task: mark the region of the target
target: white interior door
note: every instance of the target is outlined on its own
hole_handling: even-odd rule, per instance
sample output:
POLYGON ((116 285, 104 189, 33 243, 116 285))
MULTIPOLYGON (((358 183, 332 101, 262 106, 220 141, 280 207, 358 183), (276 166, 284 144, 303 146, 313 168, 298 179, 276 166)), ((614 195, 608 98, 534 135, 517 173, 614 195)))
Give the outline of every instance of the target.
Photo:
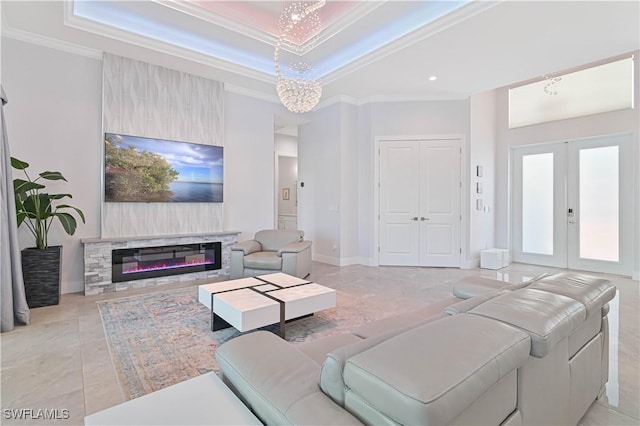
POLYGON ((632 168, 629 135, 613 135, 565 142, 517 148, 512 151, 513 176, 512 211, 512 225, 513 257, 514 261, 582 270, 630 275, 632 267, 631 215, 632 209, 632 168))
POLYGON ((381 141, 380 146, 379 166, 380 172, 380 212, 379 241, 380 248, 379 261, 380 265, 394 265, 415 266, 419 264, 419 224, 418 220, 419 208, 419 147, 416 141, 381 141))
POLYGON ((420 157, 420 266, 459 266, 461 249, 460 240, 460 193, 461 189, 460 168, 460 141, 443 140, 445 141, 431 141, 421 144, 420 157))
POLYGON ((379 262, 382 265, 433 266, 459 266, 460 258, 460 230, 461 226, 460 205, 461 184, 460 177, 460 140, 424 140, 422 141, 381 141, 379 164, 380 175, 379 262))

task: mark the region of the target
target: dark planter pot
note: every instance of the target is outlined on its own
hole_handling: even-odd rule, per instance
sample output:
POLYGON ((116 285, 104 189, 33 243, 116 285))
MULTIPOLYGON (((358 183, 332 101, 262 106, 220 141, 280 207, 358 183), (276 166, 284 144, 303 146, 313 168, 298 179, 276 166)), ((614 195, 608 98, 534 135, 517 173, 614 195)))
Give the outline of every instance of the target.
POLYGON ((22 251, 22 268, 27 301, 30 308, 32 308, 55 305, 59 304, 60 294, 60 274, 61 268, 62 246, 51 246, 44 250, 33 248, 27 248, 22 251))

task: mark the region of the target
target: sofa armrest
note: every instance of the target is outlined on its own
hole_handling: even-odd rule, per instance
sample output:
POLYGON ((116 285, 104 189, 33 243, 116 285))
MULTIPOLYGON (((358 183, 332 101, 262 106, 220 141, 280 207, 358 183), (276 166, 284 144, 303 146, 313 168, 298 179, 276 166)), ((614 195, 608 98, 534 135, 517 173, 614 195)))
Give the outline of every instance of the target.
POLYGON ((311 241, 302 241, 296 242, 289 243, 281 247, 278 251, 278 255, 280 256, 284 253, 297 253, 301 252, 310 247, 311 247, 312 243, 311 241))
POLYGON ((231 251, 243 251, 245 256, 255 252, 261 251, 261 244, 254 240, 250 240, 238 243, 231 246, 231 251))

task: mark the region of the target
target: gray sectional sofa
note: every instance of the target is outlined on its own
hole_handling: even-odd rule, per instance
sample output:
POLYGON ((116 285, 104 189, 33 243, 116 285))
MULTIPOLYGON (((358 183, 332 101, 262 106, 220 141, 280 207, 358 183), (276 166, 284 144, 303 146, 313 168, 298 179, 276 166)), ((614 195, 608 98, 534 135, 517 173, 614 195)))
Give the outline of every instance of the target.
POLYGON ((607 280, 585 275, 557 273, 516 286, 480 278, 470 278, 456 287, 452 298, 422 309, 367 324, 349 334, 336 335, 301 344, 291 344, 268 332, 260 331, 240 336, 222 345, 216 353, 222 379, 265 424, 302 424, 443 425, 447 424, 544 425, 577 424, 589 407, 602 393, 608 377, 608 303, 615 295, 616 288, 607 280))

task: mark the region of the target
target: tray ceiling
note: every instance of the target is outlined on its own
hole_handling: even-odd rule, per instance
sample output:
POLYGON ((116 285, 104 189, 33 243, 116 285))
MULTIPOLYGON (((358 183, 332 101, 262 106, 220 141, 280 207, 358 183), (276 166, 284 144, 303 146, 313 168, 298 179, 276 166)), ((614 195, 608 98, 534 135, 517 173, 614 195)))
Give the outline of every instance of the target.
MULTIPOLYGON (((307 48, 305 60, 314 65, 323 82, 325 99, 339 96, 365 100, 462 99, 472 94, 552 74, 640 49, 640 1, 343 1, 329 0, 320 10, 323 29, 317 43, 307 48)), ((2 35, 51 45, 57 43, 122 55, 223 81, 230 87, 269 98, 275 98, 273 55, 279 14, 289 2, 265 1, 176 1, 75 1, 28 1, 2 2, 2 35)), ((305 40, 291 40, 304 46, 305 40)))

